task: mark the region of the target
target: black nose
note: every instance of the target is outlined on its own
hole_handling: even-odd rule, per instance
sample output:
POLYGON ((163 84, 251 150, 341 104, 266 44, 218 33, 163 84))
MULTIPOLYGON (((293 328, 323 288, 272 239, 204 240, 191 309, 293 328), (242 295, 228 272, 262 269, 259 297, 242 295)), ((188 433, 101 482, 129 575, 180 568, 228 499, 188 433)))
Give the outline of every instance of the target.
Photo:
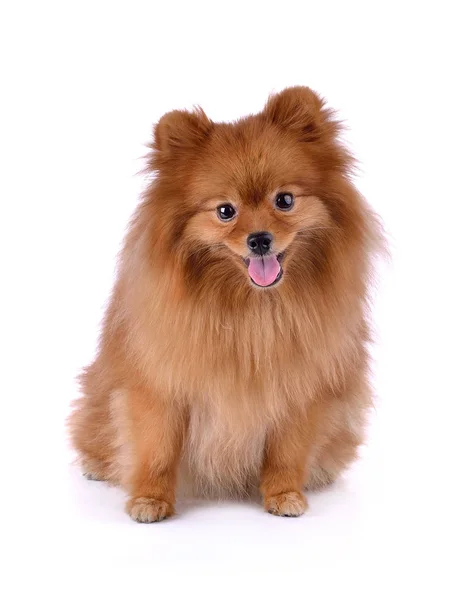
POLYGON ((256 232, 249 235, 247 239, 247 244, 250 250, 255 254, 262 255, 266 254, 270 251, 273 240, 273 236, 268 232, 256 232))

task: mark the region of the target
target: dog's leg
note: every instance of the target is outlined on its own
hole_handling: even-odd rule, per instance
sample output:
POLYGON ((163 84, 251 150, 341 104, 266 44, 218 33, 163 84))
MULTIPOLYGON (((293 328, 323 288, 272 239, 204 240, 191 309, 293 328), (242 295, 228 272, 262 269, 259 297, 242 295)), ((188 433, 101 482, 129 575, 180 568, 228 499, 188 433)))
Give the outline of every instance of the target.
POLYGON ((289 420, 268 432, 266 443, 264 460, 261 477, 261 491, 263 495, 265 509, 272 514, 283 516, 301 516, 307 508, 307 501, 302 492, 305 482, 307 464, 312 442, 312 436, 311 417, 309 411, 301 412, 295 415, 289 415, 289 420))
POLYGON ((174 514, 176 476, 184 434, 185 420, 180 407, 141 392, 133 392, 128 395, 127 415, 132 456, 128 484, 131 496, 126 506, 127 512, 135 521, 148 523, 162 520, 174 514))

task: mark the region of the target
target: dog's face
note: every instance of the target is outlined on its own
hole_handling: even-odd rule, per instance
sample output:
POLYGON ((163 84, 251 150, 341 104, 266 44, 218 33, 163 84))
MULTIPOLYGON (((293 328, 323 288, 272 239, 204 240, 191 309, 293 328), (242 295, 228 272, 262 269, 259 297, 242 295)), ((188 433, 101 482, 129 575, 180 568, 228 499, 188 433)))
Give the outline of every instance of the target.
POLYGON ((296 273, 311 259, 307 246, 318 232, 327 230, 332 224, 330 212, 319 194, 327 167, 332 169, 346 159, 334 142, 336 125, 317 96, 306 88, 292 88, 272 98, 263 112, 233 124, 214 124, 200 111, 192 113, 177 111, 164 116, 156 128, 157 167, 159 171, 163 189, 173 198, 166 213, 171 216, 173 230, 171 243, 186 250, 190 268, 199 270, 199 277, 204 276, 204 269, 218 269, 218 279, 234 278, 239 282, 241 274, 245 282, 259 288, 270 288, 280 284, 292 264, 297 265, 296 273))

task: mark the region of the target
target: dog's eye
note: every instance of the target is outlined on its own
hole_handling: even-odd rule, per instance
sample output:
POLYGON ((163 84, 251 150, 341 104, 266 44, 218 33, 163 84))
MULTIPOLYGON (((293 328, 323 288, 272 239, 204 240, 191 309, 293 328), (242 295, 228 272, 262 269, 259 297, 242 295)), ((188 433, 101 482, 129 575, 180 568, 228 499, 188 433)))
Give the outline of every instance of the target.
POLYGON ((292 193, 281 192, 276 196, 275 200, 275 204, 278 209, 285 211, 289 211, 293 207, 294 203, 294 199, 292 193))
POLYGON ((218 207, 217 208, 217 213, 220 220, 224 221, 228 221, 232 220, 235 216, 236 215, 236 211, 234 207, 230 204, 225 204, 218 207))

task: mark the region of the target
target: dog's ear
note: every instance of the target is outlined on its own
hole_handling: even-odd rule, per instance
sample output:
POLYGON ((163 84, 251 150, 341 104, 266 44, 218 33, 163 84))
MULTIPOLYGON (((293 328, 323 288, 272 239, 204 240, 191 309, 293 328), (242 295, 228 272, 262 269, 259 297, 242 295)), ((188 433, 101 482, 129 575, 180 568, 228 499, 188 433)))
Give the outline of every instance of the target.
POLYGON ((332 118, 332 112, 325 107, 325 101, 308 87, 298 86, 288 88, 270 97, 264 110, 265 117, 272 123, 295 134, 299 141, 314 142, 326 134, 335 135, 338 129, 338 125, 332 118))
POLYGON ((193 148, 201 144, 208 136, 213 127, 213 123, 206 115, 203 110, 198 107, 194 111, 180 110, 175 110, 165 114, 154 127, 154 144, 156 149, 161 153, 166 155, 189 148, 193 148))

